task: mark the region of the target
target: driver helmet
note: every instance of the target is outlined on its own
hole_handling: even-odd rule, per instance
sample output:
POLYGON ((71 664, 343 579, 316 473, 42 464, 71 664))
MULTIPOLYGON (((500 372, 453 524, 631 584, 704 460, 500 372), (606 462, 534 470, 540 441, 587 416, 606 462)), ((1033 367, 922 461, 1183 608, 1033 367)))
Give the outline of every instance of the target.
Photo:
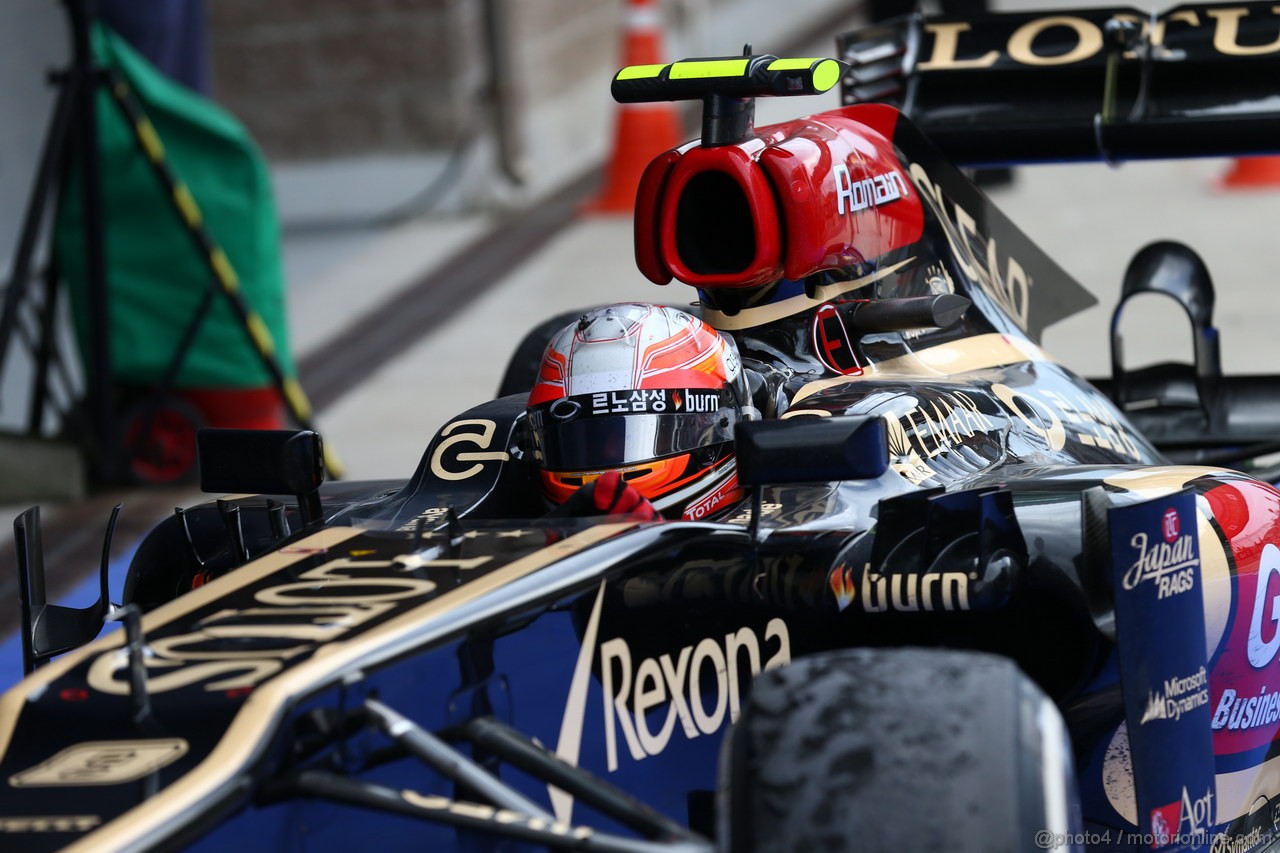
POLYGON ((742 365, 735 345, 700 319, 671 307, 636 302, 593 308, 558 333, 546 348, 529 402, 529 427, 542 490, 550 503, 561 505, 574 491, 610 471, 616 471, 668 518, 702 519, 737 502, 741 496, 733 450, 734 424, 753 415, 742 365))

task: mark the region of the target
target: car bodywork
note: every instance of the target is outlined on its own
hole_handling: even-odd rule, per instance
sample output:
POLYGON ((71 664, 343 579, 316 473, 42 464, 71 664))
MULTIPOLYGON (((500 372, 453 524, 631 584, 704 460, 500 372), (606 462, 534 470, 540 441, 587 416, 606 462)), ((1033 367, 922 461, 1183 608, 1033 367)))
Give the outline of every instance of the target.
MULTIPOLYGON (((738 439, 739 477, 753 497, 728 515, 657 522, 546 518, 524 439, 525 396, 508 395, 460 414, 437 432, 408 482, 319 484, 314 436, 209 435, 201 457, 208 490, 251 492, 177 513, 142 542, 129 573, 121 629, 55 657, 0 699, 0 822, 7 849, 340 848, 397 836, 420 846, 489 849, 501 838, 602 850, 709 849, 719 744, 755 675, 811 653, 853 646, 933 646, 991 651, 1012 658, 1055 701, 1072 737, 1085 829, 1131 833, 1131 849, 1152 849, 1152 832, 1185 836, 1187 849, 1257 850, 1274 840, 1280 781, 1272 744, 1280 726, 1279 493, 1264 474, 1174 462, 1177 452, 1202 462, 1268 433, 1240 412, 1267 411, 1266 382, 1251 379, 1235 397, 1205 399, 1202 364, 1112 379, 1109 397, 1037 346, 1044 326, 1090 304, 1088 293, 1032 243, 895 107, 863 103, 757 130, 731 110, 770 87, 803 90, 820 64, 743 56, 734 75, 655 69, 626 98, 699 97, 729 110, 695 142, 656 158, 641 184, 636 217, 637 262, 646 276, 698 286, 705 320, 735 338, 744 357, 776 367, 781 418, 743 428, 738 439), (1150 394, 1142 418, 1177 427, 1141 429, 1125 410, 1124 387, 1150 394)), ((1195 308, 1206 287, 1185 247, 1159 246, 1132 270, 1132 292, 1162 291, 1195 308)), ((50 658, 67 614, 47 607, 30 589, 29 658, 50 658)), ((38 521, 29 513, 18 523, 27 579, 40 575, 38 521)), ((993 15, 988 25, 1019 31, 1024 23, 993 15)), ((887 32, 925 33, 920 19, 887 32)))

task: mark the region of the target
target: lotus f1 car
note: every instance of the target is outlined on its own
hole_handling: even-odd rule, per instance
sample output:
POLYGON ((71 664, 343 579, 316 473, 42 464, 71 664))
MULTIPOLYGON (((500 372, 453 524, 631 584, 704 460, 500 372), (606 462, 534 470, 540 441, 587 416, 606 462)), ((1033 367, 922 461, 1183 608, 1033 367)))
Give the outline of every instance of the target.
POLYGON ((549 516, 534 483, 520 364, 513 364, 514 392, 460 414, 437 432, 408 482, 323 484, 316 434, 208 432, 200 438, 203 486, 232 496, 176 513, 144 539, 129 570, 123 606, 74 610, 45 602, 37 512, 18 519, 28 677, 0 699, 0 832, 5 850, 338 849, 369 845, 492 851, 520 845, 588 850, 1262 850, 1280 836, 1280 493, 1264 460, 1280 430, 1277 378, 1221 376, 1208 273, 1190 247, 1162 242, 1138 251, 1121 294, 1165 293, 1188 310, 1195 358, 1087 382, 1038 347, 1040 332, 1092 298, 991 204, 954 164, 992 160, 1226 152, 1213 128, 1262 122, 1250 91, 1230 110, 1215 82, 1274 79, 1280 19, 1270 3, 1180 7, 1155 21, 1126 10, 905 20, 840 39, 843 61, 748 55, 624 69, 613 82, 618 100, 702 99, 702 137, 654 159, 637 195, 636 258, 646 277, 696 286, 701 317, 736 342, 744 359, 771 370, 757 386, 775 417, 737 427, 736 474, 749 497, 726 512, 655 521, 549 516), (753 127, 754 98, 821 91, 842 81, 848 106, 776 125, 753 127), (1030 91, 1064 105, 1041 113, 996 108, 1030 91), (104 615, 122 627, 94 640, 104 615))

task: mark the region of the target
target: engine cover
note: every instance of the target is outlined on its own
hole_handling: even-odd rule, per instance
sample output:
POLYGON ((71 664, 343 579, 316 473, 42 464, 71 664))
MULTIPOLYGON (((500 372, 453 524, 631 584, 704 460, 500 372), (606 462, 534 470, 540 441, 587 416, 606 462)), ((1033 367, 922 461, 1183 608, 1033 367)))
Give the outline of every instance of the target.
POLYGON ((864 105, 843 108, 757 129, 754 137, 738 144, 710 146, 693 143, 662 153, 647 166, 638 191, 635 225, 636 261, 642 273, 654 283, 665 284, 674 278, 699 288, 751 288, 783 278, 799 279, 822 270, 859 264, 920 239, 924 216, 918 196, 890 141, 898 113, 890 107, 864 105))

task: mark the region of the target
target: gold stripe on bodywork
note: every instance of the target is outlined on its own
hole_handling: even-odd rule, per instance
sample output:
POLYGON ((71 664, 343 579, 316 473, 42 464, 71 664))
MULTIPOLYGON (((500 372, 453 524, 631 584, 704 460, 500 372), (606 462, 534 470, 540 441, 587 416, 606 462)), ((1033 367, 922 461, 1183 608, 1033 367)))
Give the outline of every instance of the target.
POLYGON ((598 525, 491 572, 348 641, 337 641, 321 647, 310 659, 255 688, 215 748, 204 761, 156 795, 65 849, 82 853, 139 846, 156 835, 169 822, 200 805, 248 763, 259 743, 273 725, 276 712, 288 701, 316 686, 377 648, 404 639, 430 619, 437 618, 551 564, 586 549, 636 526, 635 522, 598 525))
MULTIPOLYGON (((1027 362, 1054 362, 1053 358, 1038 346, 1023 338, 995 333, 987 333, 918 350, 908 354, 868 365, 864 369, 863 378, 874 379, 949 377, 981 370, 1027 362)), ((803 399, 827 388, 859 382, 857 377, 842 376, 809 382, 798 391, 792 403, 793 407, 803 399)))
POLYGON ((1232 772, 1216 774, 1216 822, 1223 823, 1250 814, 1261 797, 1271 800, 1280 794, 1280 756, 1266 760, 1262 764, 1232 772))
POLYGON ((715 329, 725 331, 734 331, 766 324, 798 313, 807 309, 816 307, 822 303, 867 286, 896 272, 916 260, 912 257, 891 266, 880 269, 859 278, 817 287, 813 298, 802 294, 774 303, 742 309, 733 315, 707 308, 702 311, 702 318, 715 329))
POLYGON ((1200 477, 1224 474, 1230 474, 1232 479, 1239 477, 1240 473, 1217 467, 1205 466, 1180 465, 1182 466, 1154 466, 1117 473, 1105 478, 1104 482, 1109 485, 1124 489, 1145 498, 1153 498, 1165 496, 1179 491, 1192 481, 1200 477))
POLYGON ((1201 569, 1200 574, 1203 584, 1203 602, 1206 648, 1211 659, 1225 638, 1228 630, 1234 588, 1230 561, 1227 554, 1227 547, 1205 514, 1197 513, 1197 531, 1200 548, 1201 569))
MULTIPOLYGON (((316 533, 288 547, 247 564, 168 603, 143 616, 141 623, 144 635, 261 578, 313 555, 317 551, 329 550, 362 532, 353 528, 330 528, 316 533)), ((121 628, 87 645, 60 657, 37 670, 0 697, 0 759, 5 755, 22 708, 31 696, 43 691, 50 684, 87 659, 123 645, 124 633, 121 628)))

